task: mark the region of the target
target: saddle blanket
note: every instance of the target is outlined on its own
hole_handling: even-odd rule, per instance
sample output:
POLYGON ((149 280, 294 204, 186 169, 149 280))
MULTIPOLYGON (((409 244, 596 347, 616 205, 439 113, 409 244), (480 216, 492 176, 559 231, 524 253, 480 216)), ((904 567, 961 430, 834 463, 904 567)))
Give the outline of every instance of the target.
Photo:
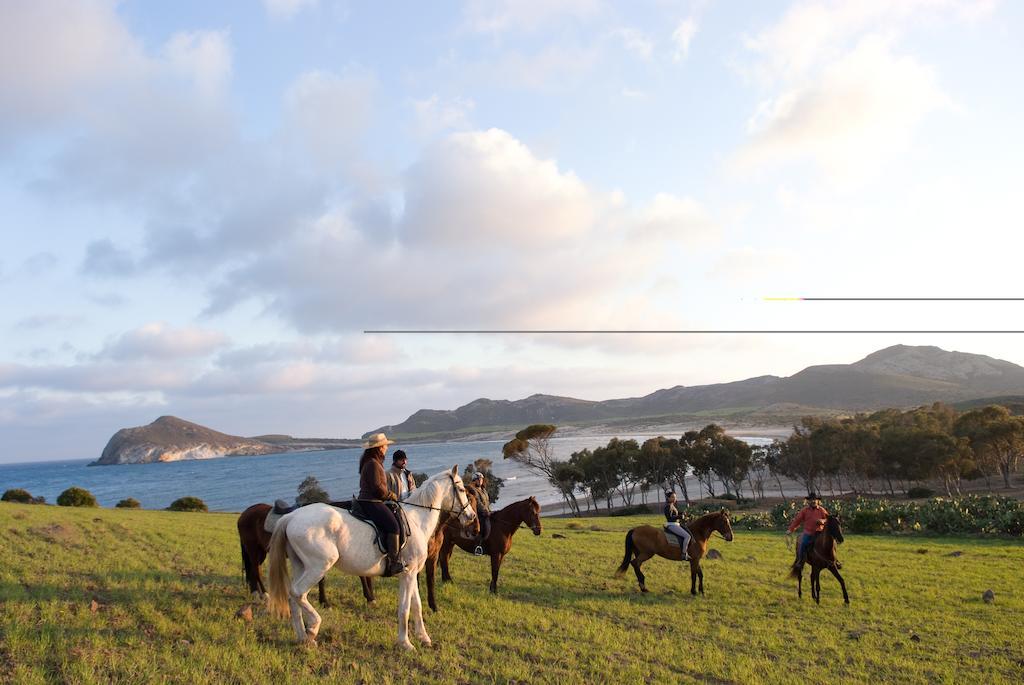
POLYGON ((677 547, 677 548, 681 546, 680 538, 674 533, 665 526, 663 529, 668 545, 673 547, 677 547))

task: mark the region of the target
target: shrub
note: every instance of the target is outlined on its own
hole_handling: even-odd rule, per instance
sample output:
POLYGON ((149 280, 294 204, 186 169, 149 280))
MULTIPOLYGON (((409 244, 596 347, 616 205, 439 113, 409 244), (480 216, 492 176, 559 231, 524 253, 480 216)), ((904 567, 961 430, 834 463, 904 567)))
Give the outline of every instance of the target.
POLYGON ((650 509, 645 505, 635 505, 631 506, 626 506, 610 512, 609 516, 630 516, 650 513, 650 509))
POLYGON ((58 506, 77 507, 94 507, 98 506, 95 497, 88 490, 78 487, 70 487, 61 493, 57 499, 58 506))
POLYGON ((931 497, 936 494, 934 490, 924 487, 911 487, 906 493, 908 498, 913 499, 918 499, 931 497))
POLYGON ((0 501, 20 503, 28 504, 33 503, 33 497, 28 491, 20 488, 7 489, 0 498, 0 501))
POLYGON ((191 496, 188 496, 177 499, 167 509, 171 511, 200 512, 208 512, 207 506, 201 499, 191 496))
POLYGON ((130 497, 125 499, 120 500, 115 506, 117 508, 139 509, 141 506, 140 502, 130 497))

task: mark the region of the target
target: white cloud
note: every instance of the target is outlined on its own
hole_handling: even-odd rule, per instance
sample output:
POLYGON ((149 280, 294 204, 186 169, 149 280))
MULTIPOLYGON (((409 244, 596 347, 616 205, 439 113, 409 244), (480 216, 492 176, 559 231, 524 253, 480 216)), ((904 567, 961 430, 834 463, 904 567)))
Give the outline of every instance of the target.
POLYGON ((537 30, 567 19, 587 19, 599 13, 603 7, 601 0, 468 0, 465 10, 465 25, 471 30, 483 33, 499 33, 511 31, 519 31, 528 32, 537 30))
POLYGON ((413 100, 412 105, 414 117, 414 129, 421 138, 428 138, 442 132, 464 130, 471 128, 471 116, 475 108, 475 102, 470 98, 456 97, 444 101, 436 93, 425 99, 413 100))
POLYGON ((197 31, 177 33, 170 38, 163 48, 163 54, 171 70, 194 82, 199 92, 207 96, 215 96, 221 93, 231 75, 232 67, 232 56, 227 32, 197 31))
POLYGON ((672 41, 674 46, 673 61, 678 63, 684 61, 687 57, 689 53, 691 43, 698 30, 698 26, 696 20, 692 17, 688 17, 680 22, 672 33, 672 41))
POLYGON ((146 359, 153 360, 168 360, 205 357, 227 343, 227 338, 223 333, 201 329, 193 326, 174 328, 164 323, 154 322, 127 332, 108 342, 96 357, 118 361, 126 361, 146 359))
POLYGON ((339 164, 349 156, 371 119, 377 87, 376 79, 369 73, 353 72, 341 74, 317 70, 304 73, 289 86, 285 97, 289 128, 300 135, 311 155, 327 167, 339 164))
POLYGON ((691 246, 705 244, 717 238, 721 230, 702 205, 691 197, 679 197, 665 193, 657 193, 649 205, 640 211, 635 220, 634 236, 639 240, 657 243, 683 243, 691 246))
POLYGON ((304 9, 309 8, 316 8, 319 4, 319 0, 263 0, 264 7, 271 17, 282 19, 289 19, 304 9))
POLYGON ((794 268, 798 262, 795 254, 790 248, 754 248, 750 246, 732 249, 720 256, 708 273, 710 277, 729 283, 763 281, 776 277, 785 270, 794 268))
POLYGON ((147 65, 140 45, 123 25, 116 13, 114 0, 34 0, 30 2, 7 2, 0 4, 0 122, 18 126, 33 126, 63 118, 85 106, 91 93, 109 83, 136 77, 146 70, 147 65))
POLYGON ((811 159, 837 178, 855 178, 865 174, 881 160, 897 153, 907 146, 916 126, 929 112, 951 106, 950 98, 943 92, 933 69, 912 57, 894 55, 889 40, 870 34, 845 56, 823 69, 815 80, 786 90, 761 103, 748 125, 749 141, 737 160, 744 167, 754 167, 767 163, 811 159))
POLYGON ((653 54, 654 48, 654 42, 649 35, 638 29, 634 28, 621 28, 612 33, 620 39, 625 49, 643 60, 649 60, 653 54))

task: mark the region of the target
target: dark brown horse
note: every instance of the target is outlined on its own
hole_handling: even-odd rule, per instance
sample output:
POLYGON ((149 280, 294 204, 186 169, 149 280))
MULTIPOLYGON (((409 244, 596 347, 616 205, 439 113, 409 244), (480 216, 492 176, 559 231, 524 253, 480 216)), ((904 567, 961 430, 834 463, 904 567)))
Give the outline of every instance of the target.
MULTIPOLYGON (((541 507, 533 496, 509 505, 491 514, 491 530, 482 545, 491 562, 491 582, 489 587, 490 593, 496 593, 499 572, 504 556, 508 554, 512 544, 512 538, 523 522, 538 536, 542 533, 540 514, 541 507)), ((442 572, 442 580, 447 582, 452 580, 449 570, 449 561, 455 545, 472 554, 476 546, 476 541, 463 537, 457 526, 450 524, 443 529, 443 538, 438 557, 442 572)), ((428 603, 432 610, 437 611, 433 585, 434 570, 432 562, 429 557, 426 564, 428 584, 428 603)))
MULTIPOLYGON (((670 545, 665 532, 662 528, 646 525, 631 529, 625 536, 625 556, 615 575, 619 578, 632 564, 642 592, 646 593, 645 577, 640 568, 644 562, 656 555, 672 560, 681 561, 681 550, 679 546, 670 545)), ((691 594, 696 595, 698 578, 700 595, 704 594, 701 560, 706 554, 708 540, 713 532, 719 532, 726 541, 732 541, 733 537, 728 510, 703 515, 687 525, 691 535, 688 551, 690 558, 691 584, 691 594)))
MULTIPOLYGON (((841 525, 841 519, 837 516, 828 516, 824 530, 816 536, 812 547, 809 551, 807 560, 811 565, 811 574, 810 578, 812 598, 820 605, 820 574, 822 569, 827 569, 833 574, 840 584, 846 605, 850 603, 845 581, 839 573, 839 566, 836 555, 836 546, 844 541, 841 525)), ((802 598, 802 578, 803 564, 794 564, 789 577, 798 579, 798 596, 802 598)))
MULTIPOLYGON (((267 516, 272 508, 270 504, 258 503, 247 508, 239 517, 237 524, 241 545, 241 551, 245 578, 251 593, 263 596, 267 594, 260 571, 260 567, 266 558, 271 535, 265 531, 264 524, 267 516)), ((372 603, 375 599, 371 580, 367 578, 361 578, 363 593, 367 602, 372 603)), ((325 595, 324 580, 319 581, 319 602, 322 607, 330 606, 325 595)))

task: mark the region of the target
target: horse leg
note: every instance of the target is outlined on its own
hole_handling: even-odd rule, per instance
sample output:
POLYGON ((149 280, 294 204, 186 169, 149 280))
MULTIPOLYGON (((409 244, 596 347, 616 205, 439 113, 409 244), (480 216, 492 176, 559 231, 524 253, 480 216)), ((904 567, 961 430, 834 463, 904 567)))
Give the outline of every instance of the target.
MULTIPOLYGON (((293 590, 297 585, 293 582, 292 586, 289 590, 289 603, 291 620, 298 641, 302 642, 307 639, 306 631, 303 619, 303 614, 298 601, 298 594, 293 590)), ((290 549, 288 555, 292 565, 292 571, 296 578, 300 578, 304 572, 304 567, 298 556, 290 549)))
POLYGON ((702 567, 698 561, 697 570, 697 575, 699 582, 699 591, 702 597, 704 595, 703 576, 703 572, 702 567))
POLYGON ((411 609, 414 631, 418 639, 426 646, 431 646, 432 642, 430 637, 426 630, 423 619, 422 606, 422 602, 419 590, 418 574, 411 584, 412 591, 413 595, 411 601, 411 609))
POLYGON ((441 548, 439 555, 439 559, 442 572, 442 582, 450 582, 452 579, 449 572, 449 560, 453 551, 454 543, 446 539, 441 548))
POLYGON ((802 599, 802 568, 801 566, 797 572, 798 588, 798 597, 802 599))
POLYGON ((696 587, 696 583, 698 571, 698 566, 699 562, 695 558, 691 558, 690 564, 691 576, 691 595, 697 595, 696 587))
POLYGON ((491 556, 491 581, 489 589, 492 594, 497 594, 497 582, 500 568, 504 555, 499 553, 493 553, 491 556))
POLYGON ((325 579, 321 578, 318 584, 318 595, 319 603, 322 608, 329 608, 330 606, 326 598, 325 591, 325 579))
POLYGON ((641 592, 645 593, 649 592, 645 584, 645 577, 641 570, 641 565, 650 558, 650 554, 642 556, 638 550, 631 562, 638 580, 638 582, 641 592))
POLYGON ((399 575, 399 595, 397 612, 398 626, 398 633, 397 644, 399 648, 411 651, 415 649, 408 637, 408 622, 413 591, 411 585, 416 582, 414 577, 408 571, 399 575))
POLYGON ((842 590, 844 599, 844 603, 848 605, 850 602, 846 586, 844 580, 837 570, 833 565, 829 565, 829 570, 839 582, 842 590))
POLYGON ((428 605, 432 611, 437 612, 438 608, 436 603, 435 590, 435 578, 437 562, 437 555, 427 557, 425 562, 426 580, 428 599, 428 605))
POLYGON ((364 598, 368 604, 373 604, 375 601, 375 597, 373 587, 373 582, 372 577, 368 577, 360 576, 360 582, 364 598))
POLYGON ((820 567, 812 567, 811 576, 812 596, 817 604, 820 604, 820 567))
POLYGON ((309 564, 305 565, 292 584, 292 594, 302 612, 302 617, 305 621, 305 641, 314 645, 322 620, 320 616, 308 600, 308 592, 317 581, 321 580, 337 559, 311 559, 309 564))

